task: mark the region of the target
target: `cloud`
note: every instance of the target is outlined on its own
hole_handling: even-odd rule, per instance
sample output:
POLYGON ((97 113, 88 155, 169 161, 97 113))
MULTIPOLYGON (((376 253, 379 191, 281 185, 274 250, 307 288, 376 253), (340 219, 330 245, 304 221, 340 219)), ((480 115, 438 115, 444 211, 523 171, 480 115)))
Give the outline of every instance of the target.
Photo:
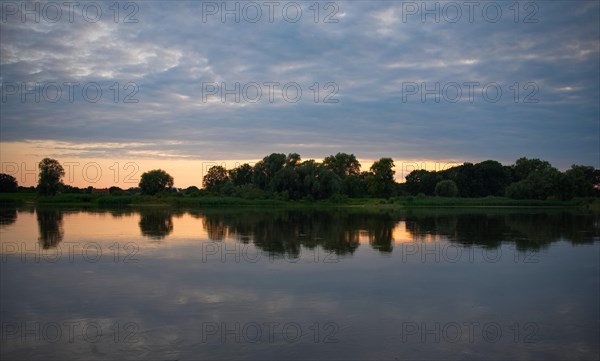
POLYGON ((491 158, 510 162, 523 155, 545 158, 561 168, 576 163, 598 165, 599 71, 599 5, 595 2, 535 2, 532 9, 521 3, 518 14, 501 2, 502 17, 496 22, 490 20, 493 8, 483 15, 484 2, 474 11, 470 21, 467 7, 461 7, 462 16, 458 22, 450 2, 441 2, 437 16, 422 16, 405 3, 340 1, 328 8, 322 3, 318 14, 306 4, 298 4, 303 14, 297 22, 282 15, 283 4, 274 10, 272 22, 261 2, 262 16, 256 23, 247 21, 255 13, 243 13, 244 3, 240 3, 239 20, 232 15, 207 15, 205 2, 139 2, 133 16, 137 23, 122 22, 132 9, 122 9, 117 23, 107 4, 99 3, 104 13, 101 20, 92 23, 75 13, 74 22, 65 21, 23 21, 19 15, 7 16, 0 24, 0 59, 2 90, 1 135, 2 142, 49 141, 76 144, 73 154, 113 157, 117 151, 132 157, 196 157, 229 159, 244 153, 246 160, 277 151, 297 151, 308 157, 322 157, 342 148, 369 159, 387 156, 410 158, 480 160, 491 158), (50 84, 57 84, 63 94, 56 103, 47 100, 57 94, 50 84), (497 103, 488 99, 497 88, 503 92, 497 103), (479 83, 471 97, 467 83, 479 83), (410 94, 407 84, 419 85, 415 94, 410 94), (69 100, 70 88, 64 83, 78 83, 69 100), (103 92, 100 100, 92 102, 98 88, 103 92), (116 144, 109 149, 98 149, 97 144, 116 144), (303 93, 296 101, 298 86, 303 93))

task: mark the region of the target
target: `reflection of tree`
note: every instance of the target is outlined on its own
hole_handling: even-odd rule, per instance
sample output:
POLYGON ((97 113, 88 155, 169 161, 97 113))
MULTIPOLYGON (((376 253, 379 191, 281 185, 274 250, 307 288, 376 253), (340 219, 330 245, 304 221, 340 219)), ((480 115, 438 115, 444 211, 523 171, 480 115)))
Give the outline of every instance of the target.
POLYGON ((39 241, 43 248, 47 249, 55 247, 61 242, 64 236, 64 232, 62 222, 62 218, 63 214, 62 211, 50 209, 42 209, 38 208, 36 211, 37 219, 39 230, 39 241))
POLYGON ((406 228, 416 240, 422 240, 428 235, 438 235, 447 237, 450 241, 468 245, 477 245, 496 248, 503 242, 513 242, 519 250, 538 250, 547 246, 552 242, 563 239, 575 243, 591 243, 600 236, 599 219, 598 214, 570 211, 516 211, 512 210, 508 212, 482 212, 472 211, 468 213, 463 212, 410 214, 406 216, 406 228))
POLYGON ((146 210, 140 211, 140 219, 139 224, 142 235, 156 240, 163 239, 173 231, 173 227, 172 212, 160 209, 152 209, 150 210, 146 210))
POLYGON ((392 252, 393 246, 392 238, 393 239, 392 233, 396 223, 395 219, 388 215, 383 215, 380 217, 372 217, 368 219, 368 227, 367 229, 370 243, 372 247, 382 252, 392 252))
POLYGON ((14 208, 0 208, 0 226, 4 226, 9 225, 15 223, 15 222, 17 218, 17 210, 14 208))
POLYGON ((117 218, 129 217, 130 216, 135 213, 134 211, 128 208, 113 208, 115 209, 111 209, 104 211, 110 213, 112 217, 117 218))
POLYGON ((203 219, 203 224, 204 228, 207 232, 210 240, 219 241, 223 240, 225 237, 225 231, 226 226, 221 218, 214 217, 210 218, 208 217, 203 219))
POLYGON ((531 214, 526 217, 520 217, 516 215, 510 215, 506 217, 507 223, 510 227, 512 231, 511 236, 518 249, 522 250, 529 249, 539 249, 545 247, 551 242, 564 239, 576 244, 592 243, 600 236, 599 217, 597 214, 590 214, 575 212, 555 212, 551 213, 543 213, 531 214))
POLYGON ((389 252, 392 248, 392 231, 396 222, 395 218, 387 214, 350 212, 346 210, 274 210, 258 212, 232 212, 212 211, 205 214, 203 222, 211 240, 222 240, 226 235, 244 243, 252 242, 259 248, 273 256, 285 256, 289 258, 299 257, 302 247, 311 249, 318 247, 339 255, 351 254, 359 247, 359 236, 361 231, 366 231, 370 236, 371 243, 373 247, 383 252, 389 252))

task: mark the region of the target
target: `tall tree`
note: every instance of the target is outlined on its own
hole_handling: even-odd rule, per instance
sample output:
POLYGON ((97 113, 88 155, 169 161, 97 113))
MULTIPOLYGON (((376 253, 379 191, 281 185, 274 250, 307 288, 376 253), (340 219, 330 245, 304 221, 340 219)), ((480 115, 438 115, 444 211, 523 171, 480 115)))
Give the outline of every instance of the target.
POLYGON ((62 184, 61 180, 65 173, 63 168, 57 160, 49 158, 45 158, 38 164, 39 172, 38 189, 38 193, 43 196, 51 196, 56 194, 60 188, 62 184))
POLYGON ((253 172, 253 168, 249 164, 245 163, 229 171, 229 178, 234 186, 240 186, 252 183, 253 172))
POLYGON ((513 183, 506 188, 506 195, 511 198, 520 199, 546 199, 549 197, 564 198, 561 188, 562 180, 564 175, 554 167, 550 166, 551 167, 545 167, 537 168, 531 171, 526 178, 513 183))
POLYGON ((360 168, 361 166, 359 162, 356 158, 354 154, 340 153, 335 154, 337 155, 331 155, 325 158, 323 162, 323 166, 328 169, 332 171, 336 174, 342 179, 347 176, 353 175, 358 176, 360 173, 360 168))
POLYGON ((224 185, 229 181, 229 176, 227 171, 224 167, 220 166, 214 166, 209 169, 207 173, 203 179, 203 186, 206 190, 215 192, 219 192, 224 185))
POLYGON ((600 170, 590 166, 572 165, 572 167, 565 172, 565 180, 571 191, 572 196, 580 197, 594 196, 600 194, 600 170))
POLYGON ((161 191, 169 189, 173 186, 174 181, 172 176, 171 176, 163 170, 157 169, 158 170, 153 170, 143 173, 139 185, 143 194, 154 195, 161 191))
POLYGON ((525 179, 533 172, 546 170, 552 168, 551 164, 549 162, 538 159, 537 158, 529 159, 525 157, 517 159, 513 167, 513 181, 517 182, 521 180, 525 179))
POLYGON ((288 158, 285 154, 279 153, 273 153, 268 156, 264 157, 261 161, 257 162, 254 168, 253 180, 253 184, 260 189, 265 190, 272 190, 272 185, 271 183, 276 173, 284 167, 288 158))
POLYGON ((370 169, 372 173, 367 180, 369 191, 373 196, 380 197, 389 197, 393 194, 395 186, 394 176, 395 172, 393 169, 394 163, 391 158, 381 158, 372 165, 370 169))
POLYGON ((439 176, 435 172, 422 169, 417 169, 410 172, 406 177, 406 190, 411 194, 416 195, 420 193, 427 195, 433 195, 435 186, 439 180, 439 176))

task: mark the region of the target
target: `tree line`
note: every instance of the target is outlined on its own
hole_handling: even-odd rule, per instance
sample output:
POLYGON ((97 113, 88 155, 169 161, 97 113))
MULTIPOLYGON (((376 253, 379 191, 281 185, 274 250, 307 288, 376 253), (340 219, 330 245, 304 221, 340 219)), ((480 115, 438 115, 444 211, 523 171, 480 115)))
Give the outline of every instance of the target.
MULTIPOLYGON (((354 154, 340 153, 326 157, 322 162, 311 160, 303 161, 298 153, 272 153, 253 165, 243 164, 233 169, 228 170, 221 166, 212 166, 202 180, 203 190, 191 185, 185 192, 190 195, 212 195, 229 196, 251 199, 273 198, 285 200, 320 200, 334 197, 365 198, 384 198, 410 196, 473 197, 502 196, 517 199, 556 199, 567 200, 576 197, 600 197, 600 170, 590 166, 574 165, 563 173, 544 160, 520 158, 512 165, 504 165, 491 159, 478 163, 467 163, 439 171, 415 170, 408 174, 404 183, 395 182, 394 160, 390 158, 380 158, 366 171, 361 171, 361 165, 354 154)), ((39 164, 39 177, 36 189, 40 196, 50 196, 59 193, 80 193, 91 192, 91 187, 83 189, 63 184, 64 169, 56 159, 45 158, 39 164)), ((138 188, 128 191, 151 195, 173 192, 174 178, 163 170, 157 169, 143 173, 138 188)), ((0 174, 0 192, 16 192, 19 188, 15 178, 6 174, 0 174)), ((119 187, 110 187, 110 194, 124 193, 119 187)))
POLYGON ((386 198, 394 195, 397 184, 394 179, 394 161, 390 158, 382 158, 374 163, 368 172, 361 172, 361 164, 353 154, 339 153, 327 157, 320 163, 314 160, 302 161, 299 154, 293 153, 287 155, 280 153, 274 153, 265 157, 254 165, 244 164, 228 171, 224 167, 216 166, 209 169, 203 180, 204 189, 211 192, 229 196, 238 196, 244 198, 262 196, 269 196, 277 198, 297 200, 301 199, 314 200, 326 199, 336 195, 341 195, 351 197, 364 197, 368 196, 386 198))
POLYGON ((203 180, 204 187, 209 191, 225 195, 243 196, 250 192, 263 192, 272 196, 288 199, 324 199, 336 195, 358 198, 370 197, 383 198, 420 195, 450 197, 468 197, 505 196, 516 199, 546 199, 550 198, 566 200, 576 197, 600 196, 600 170, 588 166, 574 165, 563 173, 548 162, 538 159, 519 158, 514 164, 506 166, 494 160, 488 160, 478 163, 466 163, 440 171, 415 170, 408 174, 404 183, 397 183, 394 178, 394 161, 390 158, 382 158, 375 162, 368 171, 361 171, 361 165, 353 154, 339 153, 326 157, 321 163, 311 160, 302 162, 300 156, 295 153, 287 155, 275 153, 265 157, 253 167, 247 163, 228 171, 220 166, 212 167, 203 180))

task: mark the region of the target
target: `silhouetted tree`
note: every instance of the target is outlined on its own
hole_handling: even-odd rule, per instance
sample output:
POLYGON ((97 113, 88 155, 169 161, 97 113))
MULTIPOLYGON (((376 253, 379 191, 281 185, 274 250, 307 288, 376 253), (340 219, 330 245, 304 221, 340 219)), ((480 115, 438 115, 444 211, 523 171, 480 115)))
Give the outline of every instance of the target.
POLYGON ((224 185, 229 181, 229 176, 227 171, 224 167, 220 166, 214 166, 209 169, 207 173, 203 179, 203 186, 206 190, 215 192, 219 192, 224 185))
POLYGON ((313 160, 303 162, 297 169, 298 179, 298 193, 300 197, 311 199, 324 199, 330 197, 334 194, 339 192, 341 188, 341 180, 336 174, 317 163, 313 160))
POLYGON ((351 175, 358 176, 360 173, 360 168, 361 166, 359 162, 356 158, 354 154, 338 153, 335 155, 331 155, 325 158, 323 162, 323 166, 328 169, 332 171, 336 174, 342 179, 346 177, 351 175))
POLYGON ((537 158, 529 159, 525 157, 517 159, 515 163, 512 168, 513 170, 513 182, 517 182, 525 179, 531 174, 535 172, 540 172, 552 168, 551 164, 549 162, 538 159, 537 158))
POLYGON ((436 172, 432 172, 425 170, 420 169, 411 171, 406 177, 406 190, 411 194, 416 195, 420 193, 427 195, 433 195, 434 193, 435 186, 440 179, 436 172))
POLYGON ((272 191, 271 182, 277 172, 283 168, 286 163, 287 158, 285 154, 277 153, 272 153, 271 155, 264 157, 262 161, 257 162, 254 168, 253 180, 253 184, 259 188, 259 189, 272 191))
POLYGON ((525 178, 513 183, 506 188, 506 195, 511 198, 518 199, 539 199, 543 200, 552 197, 561 198, 561 192, 560 187, 563 175, 556 168, 549 166, 549 162, 544 162, 543 166, 531 168, 528 172, 526 178, 525 178))
POLYGON ((246 163, 239 166, 229 171, 229 178, 234 186, 240 186, 252 183, 253 169, 250 165, 246 163))
POLYGON ((142 174, 141 179, 139 185, 143 194, 154 195, 161 191, 169 189, 173 186, 174 181, 172 176, 171 176, 163 170, 158 169, 146 172, 142 174))
POLYGON ((0 173, 0 193, 12 193, 17 192, 18 188, 18 184, 16 180, 13 176, 4 173, 0 173))
POLYGON ((109 193, 112 195, 120 195, 124 194, 124 193, 123 189, 117 186, 111 186, 109 189, 109 193))
POLYGON ((43 196, 48 196, 55 195, 60 188, 62 184, 61 179, 65 173, 63 168, 57 160, 49 158, 45 158, 38 164, 39 172, 38 189, 38 193, 43 196))
POLYGON ((372 165, 370 169, 372 173, 367 178, 367 184, 369 193, 374 196, 379 197, 384 197, 386 198, 391 196, 394 190, 394 183, 395 185, 394 177, 395 171, 393 170, 394 164, 393 160, 390 158, 381 158, 372 165))
MULTIPOLYGON (((571 197, 581 197, 596 196, 600 194, 600 170, 594 168, 594 167, 578 165, 572 165, 572 167, 565 172, 565 179, 562 187, 563 189, 568 188, 571 197)), ((567 196, 566 198, 571 198, 567 196)))

